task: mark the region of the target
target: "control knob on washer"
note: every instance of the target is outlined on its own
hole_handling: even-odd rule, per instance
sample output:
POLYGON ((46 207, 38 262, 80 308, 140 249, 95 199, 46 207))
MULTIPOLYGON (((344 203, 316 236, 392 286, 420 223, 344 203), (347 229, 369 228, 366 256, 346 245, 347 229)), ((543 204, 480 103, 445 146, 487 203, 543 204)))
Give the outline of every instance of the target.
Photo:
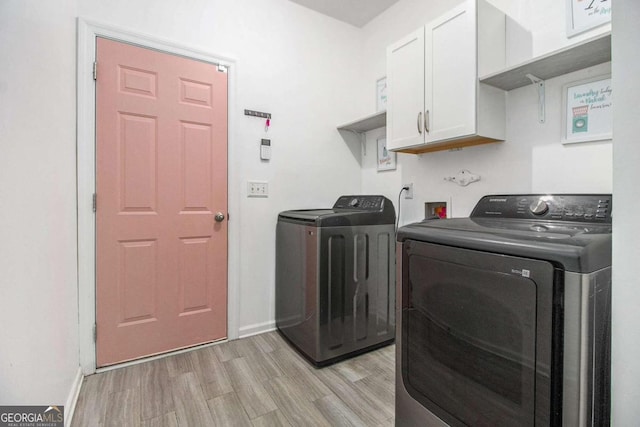
POLYGON ((539 216, 543 215, 548 212, 549 208, 547 202, 541 199, 537 199, 539 200, 533 202, 529 207, 530 211, 535 215, 539 216))
POLYGON ((356 198, 352 199, 349 203, 350 206, 355 208, 356 207, 358 206, 359 202, 360 201, 356 198))

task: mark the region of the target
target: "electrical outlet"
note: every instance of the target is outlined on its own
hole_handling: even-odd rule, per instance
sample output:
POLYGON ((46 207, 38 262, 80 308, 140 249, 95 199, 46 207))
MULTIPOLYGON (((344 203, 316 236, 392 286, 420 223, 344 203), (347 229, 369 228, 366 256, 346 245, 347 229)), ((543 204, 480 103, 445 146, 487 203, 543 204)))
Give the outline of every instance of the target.
POLYGON ((408 190, 405 190, 404 195, 405 193, 405 199, 413 199, 413 183, 407 183, 409 184, 404 184, 403 187, 408 187, 408 190))
POLYGON ((260 181, 247 181, 247 197, 268 197, 268 182, 260 181))

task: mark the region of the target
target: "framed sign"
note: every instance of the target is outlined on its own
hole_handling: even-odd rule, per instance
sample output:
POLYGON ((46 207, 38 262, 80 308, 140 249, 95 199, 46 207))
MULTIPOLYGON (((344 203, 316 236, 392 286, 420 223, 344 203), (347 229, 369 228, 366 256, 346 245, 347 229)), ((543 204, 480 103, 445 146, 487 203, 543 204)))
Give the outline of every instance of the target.
POLYGON ((396 152, 388 152, 386 145, 386 138, 381 138, 377 140, 377 171, 392 170, 396 170, 396 152))
POLYGON ((606 140, 612 138, 612 89, 610 76, 606 75, 568 84, 563 87, 563 135, 562 140, 563 144, 582 142, 606 140))
POLYGON ((571 37, 596 27, 607 23, 611 21, 611 16, 612 0, 566 0, 567 8, 566 12, 567 18, 567 37, 571 37))
POLYGON ((376 87, 376 111, 378 112, 386 110, 387 106, 387 88, 386 77, 377 80, 376 87))

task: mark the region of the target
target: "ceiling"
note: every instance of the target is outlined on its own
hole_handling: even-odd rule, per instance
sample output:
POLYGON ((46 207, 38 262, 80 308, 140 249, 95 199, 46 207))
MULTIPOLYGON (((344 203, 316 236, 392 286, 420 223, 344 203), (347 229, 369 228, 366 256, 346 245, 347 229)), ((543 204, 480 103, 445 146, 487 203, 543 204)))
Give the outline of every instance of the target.
POLYGON ((358 27, 362 27, 391 6, 400 0, 289 0, 313 10, 334 18, 348 23, 358 27))

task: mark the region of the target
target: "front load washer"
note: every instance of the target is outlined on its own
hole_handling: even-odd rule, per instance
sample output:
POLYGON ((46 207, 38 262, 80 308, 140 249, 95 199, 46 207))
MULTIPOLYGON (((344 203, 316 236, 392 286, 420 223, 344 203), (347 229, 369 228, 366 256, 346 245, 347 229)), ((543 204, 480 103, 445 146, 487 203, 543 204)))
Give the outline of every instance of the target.
POLYGON ((424 221, 400 228, 397 237, 397 273, 398 289, 396 381, 396 426, 609 426, 610 420, 611 194, 586 195, 512 195, 486 196, 479 201, 469 218, 424 221))
POLYGON ((330 209, 301 210, 286 211, 279 214, 276 233, 276 325, 281 334, 314 365, 322 366, 393 342, 395 335, 395 235, 394 231, 395 211, 392 202, 383 196, 341 196, 330 209))

